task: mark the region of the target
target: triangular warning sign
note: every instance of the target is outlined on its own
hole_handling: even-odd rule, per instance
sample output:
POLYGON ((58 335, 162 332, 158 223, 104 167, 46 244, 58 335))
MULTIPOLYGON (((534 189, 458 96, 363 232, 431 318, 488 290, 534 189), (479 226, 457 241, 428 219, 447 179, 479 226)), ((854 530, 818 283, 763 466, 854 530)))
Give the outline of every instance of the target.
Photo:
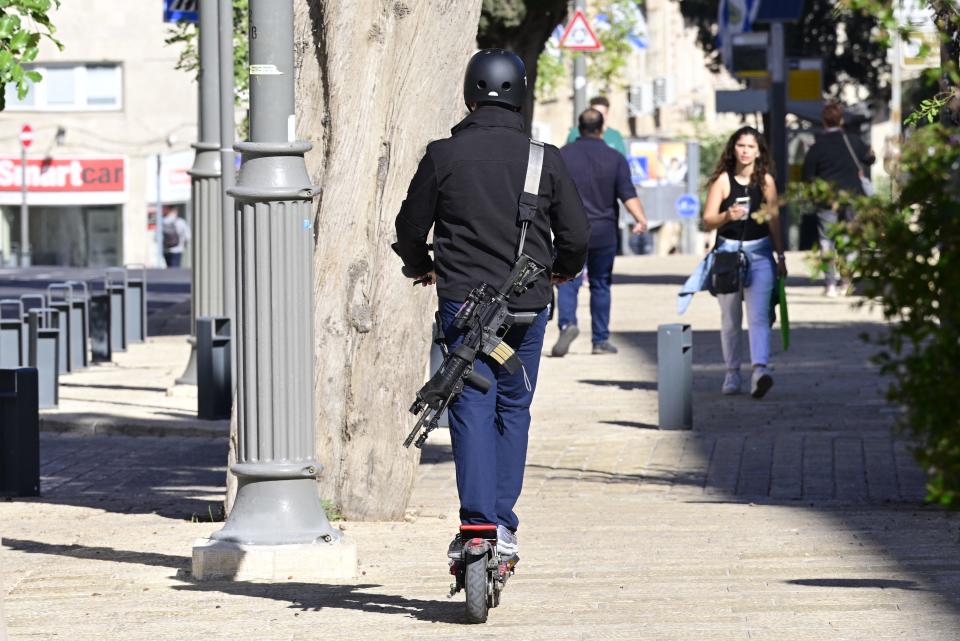
POLYGON ((560 47, 572 50, 589 51, 595 51, 601 49, 602 45, 592 29, 585 15, 582 10, 578 9, 564 31, 560 39, 560 47))

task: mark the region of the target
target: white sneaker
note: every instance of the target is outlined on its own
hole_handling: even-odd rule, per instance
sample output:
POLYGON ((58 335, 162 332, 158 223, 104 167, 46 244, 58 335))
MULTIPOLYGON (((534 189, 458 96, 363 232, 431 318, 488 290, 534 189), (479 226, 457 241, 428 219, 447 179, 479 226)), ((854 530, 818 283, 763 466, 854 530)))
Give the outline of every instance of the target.
POLYGON ((758 367, 754 369, 752 376, 751 391, 752 398, 761 399, 769 390, 773 385, 773 380, 765 367, 758 367))
POLYGON ((500 555, 505 558, 509 558, 515 556, 518 552, 519 546, 516 534, 503 525, 498 523, 497 530, 497 550, 500 555))
POLYGON ((838 288, 836 284, 828 284, 825 289, 824 295, 829 298, 835 298, 839 297, 839 292, 838 288))
POLYGON ((742 383, 740 373, 736 371, 731 370, 726 373, 721 390, 722 395, 735 395, 740 393, 742 383))

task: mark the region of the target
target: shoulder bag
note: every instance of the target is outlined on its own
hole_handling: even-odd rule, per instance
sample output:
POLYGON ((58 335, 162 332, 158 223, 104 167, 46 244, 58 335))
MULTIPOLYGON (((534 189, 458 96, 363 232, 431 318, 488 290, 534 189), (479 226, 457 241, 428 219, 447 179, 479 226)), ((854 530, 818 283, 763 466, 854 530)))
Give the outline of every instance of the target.
POLYGON ((733 252, 719 252, 719 246, 722 238, 718 235, 716 245, 712 251, 713 259, 708 278, 707 289, 712 295, 737 293, 742 291, 746 274, 747 262, 746 254, 741 250, 746 226, 744 219, 737 250, 733 252))

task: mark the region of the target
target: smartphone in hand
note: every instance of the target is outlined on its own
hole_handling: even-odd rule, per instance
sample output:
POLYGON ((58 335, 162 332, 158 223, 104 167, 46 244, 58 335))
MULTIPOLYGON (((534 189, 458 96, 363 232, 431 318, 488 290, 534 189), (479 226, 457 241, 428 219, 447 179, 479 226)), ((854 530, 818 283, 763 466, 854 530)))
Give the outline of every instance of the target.
POLYGON ((735 205, 743 210, 744 213, 737 220, 741 220, 748 217, 750 209, 751 203, 749 195, 743 197, 739 197, 735 199, 735 205))

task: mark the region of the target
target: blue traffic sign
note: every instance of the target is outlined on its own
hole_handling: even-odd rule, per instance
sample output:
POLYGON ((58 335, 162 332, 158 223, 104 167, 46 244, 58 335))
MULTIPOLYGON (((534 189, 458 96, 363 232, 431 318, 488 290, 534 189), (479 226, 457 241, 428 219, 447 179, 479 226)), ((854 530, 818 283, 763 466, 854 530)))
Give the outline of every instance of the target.
POLYGON ((191 22, 195 23, 199 21, 198 10, 198 0, 164 0, 164 22, 191 22))
POLYGON ((649 180, 649 159, 645 156, 630 156, 628 159, 628 164, 631 171, 631 176, 633 184, 638 184, 649 180))
POLYGON ((681 196, 676 200, 675 205, 677 215, 682 218, 690 218, 695 217, 699 214, 700 208, 699 200, 695 195, 687 193, 681 196))

